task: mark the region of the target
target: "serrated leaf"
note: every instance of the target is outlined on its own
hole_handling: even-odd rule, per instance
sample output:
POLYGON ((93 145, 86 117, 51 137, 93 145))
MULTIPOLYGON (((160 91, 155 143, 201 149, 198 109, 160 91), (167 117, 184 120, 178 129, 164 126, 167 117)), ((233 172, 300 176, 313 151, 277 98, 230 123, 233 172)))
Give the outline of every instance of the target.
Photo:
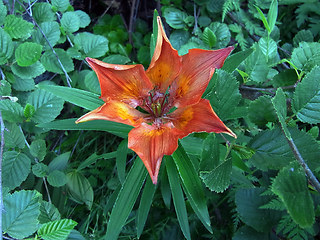
POLYGON ((232 163, 231 159, 222 162, 210 172, 204 171, 200 172, 200 175, 203 181, 208 188, 212 191, 214 191, 218 193, 222 192, 226 190, 230 183, 230 178, 232 167, 232 163))
POLYGON ((0 65, 5 64, 10 57, 12 56, 14 47, 13 48, 13 44, 11 38, 8 33, 6 33, 1 27, 0 29, 0 65))
POLYGON ((276 74, 272 80, 272 85, 277 88, 280 87, 288 86, 293 85, 298 81, 298 78, 295 70, 293 69, 286 69, 286 70, 279 72, 277 75, 276 74))
POLYGON ((101 93, 100 84, 96 74, 94 71, 90 71, 85 77, 84 82, 85 85, 89 91, 94 93, 99 94, 101 93))
POLYGON ((25 42, 25 43, 20 44, 17 48, 15 52, 15 57, 18 65, 24 67, 29 66, 35 63, 40 59, 42 48, 42 46, 36 43, 29 42, 25 42))
POLYGON ((29 37, 31 32, 33 28, 33 24, 24 20, 23 19, 12 14, 13 15, 7 15, 5 19, 4 28, 4 29, 12 38, 17 39, 21 38, 25 38, 29 37))
POLYGON ((106 235, 104 237, 105 239, 110 240, 116 240, 120 233, 122 228, 125 224, 128 217, 133 207, 140 192, 143 183, 147 175, 147 171, 143 164, 142 160, 140 158, 136 158, 134 165, 131 168, 124 183, 121 188, 114 205, 111 213, 109 223, 108 223, 106 235))
POLYGON ((265 56, 263 54, 260 49, 256 49, 253 54, 250 55, 245 61, 245 72, 249 75, 249 79, 256 82, 261 83, 266 81, 269 70, 267 64, 265 56))
POLYGON ((299 45, 299 43, 304 42, 313 42, 314 40, 312 32, 310 30, 306 30, 304 29, 300 31, 295 35, 295 37, 293 39, 293 43, 294 47, 298 47, 299 45))
POLYGON ((181 46, 187 43, 190 37, 190 33, 188 31, 184 30, 180 29, 182 30, 176 30, 171 33, 169 38, 171 45, 172 43, 173 48, 179 50, 181 46))
POLYGON ((35 41, 43 46, 45 50, 51 50, 49 44, 48 45, 48 41, 53 48, 57 43, 60 38, 61 31, 60 33, 60 31, 59 24, 56 22, 47 21, 40 24, 39 25, 41 29, 41 32, 39 28, 38 30, 33 33, 33 37, 35 41), (43 36, 42 31, 46 37, 46 38, 43 36))
POLYGON ((52 7, 49 3, 45 2, 38 2, 33 5, 32 10, 33 16, 36 22, 41 25, 41 23, 46 22, 50 22, 55 20, 55 15, 53 11, 52 12, 52 7))
POLYGON ((80 26, 80 17, 74 12, 67 12, 63 14, 60 23, 64 30, 68 33, 73 33, 79 30, 80 26))
POLYGON ((305 71, 309 71, 315 66, 319 64, 320 60, 320 43, 315 42, 311 43, 303 42, 299 44, 299 47, 295 48, 292 53, 291 58, 291 62, 299 69, 305 71))
POLYGON ((261 37, 258 43, 260 49, 265 56, 267 60, 267 63, 272 65, 272 64, 276 63, 280 60, 277 51, 277 45, 275 41, 271 38, 267 38, 263 37, 262 39, 261 37))
POLYGON ((52 204, 48 202, 44 201, 41 202, 40 210, 40 214, 38 218, 40 224, 42 224, 58 220, 60 220, 61 217, 59 212, 57 208, 52 204))
POLYGON ((37 123, 44 123, 49 122, 55 119, 60 113, 63 107, 64 101, 61 99, 55 96, 51 93, 41 89, 38 89, 30 94, 28 98, 27 103, 31 104, 35 108, 35 112, 32 116, 31 120, 32 120, 37 123))
POLYGON ((0 96, 10 96, 11 94, 11 85, 8 81, 4 80, 1 80, 0 89, 0 96))
POLYGON ((203 32, 202 39, 209 47, 210 48, 214 47, 216 43, 216 39, 217 40, 215 35, 211 29, 207 27, 206 27, 203 32))
POLYGON ((32 166, 32 171, 35 176, 39 177, 43 177, 47 176, 49 169, 48 171, 48 166, 42 163, 36 163, 36 164, 32 166))
POLYGON ((20 104, 16 102, 12 102, 12 101, 8 99, 5 99, 0 101, 0 110, 2 114, 3 119, 7 121, 15 123, 18 122, 22 122, 23 120, 23 109, 20 104))
POLYGON ((3 172, 3 179, 2 179, 4 188, 5 187, 7 187, 11 190, 19 186, 26 179, 30 172, 31 168, 31 161, 29 157, 22 153, 19 153, 15 151, 9 151, 4 153, 3 158, 3 166, 2 170, 3 172))
POLYGON ((67 182, 67 178, 64 172, 57 170, 53 170, 55 171, 50 172, 48 176, 47 175, 47 180, 50 185, 54 187, 59 187, 64 186, 67 182))
POLYGON ((93 201, 94 196, 92 187, 88 179, 79 172, 75 171, 74 171, 67 174, 67 185, 70 196, 73 200, 79 203, 84 203, 89 207, 87 208, 91 209, 93 201))
POLYGON ((239 52, 236 53, 228 57, 224 63, 222 67, 222 70, 227 71, 225 72, 231 73, 237 69, 240 64, 252 54, 253 50, 253 48, 249 48, 249 49, 239 52))
POLYGON ((70 219, 60 219, 62 220, 58 220, 51 222, 46 223, 41 226, 38 231, 38 234, 42 239, 47 240, 62 240, 67 239, 67 238, 71 231, 77 224, 78 223, 70 219))
POLYGON ((169 7, 165 9, 163 15, 170 27, 174 28, 175 29, 182 29, 186 27, 186 24, 184 20, 186 19, 188 15, 184 12, 178 9, 171 7, 169 7))
POLYGON ((29 121, 34 114, 35 113, 35 109, 34 106, 30 105, 32 104, 27 103, 24 109, 23 113, 26 118, 27 118, 27 121, 29 121))
MULTIPOLYGON (((41 56, 41 62, 47 71, 61 74, 64 73, 60 64, 56 56, 51 49, 47 51, 41 56)), ((73 62, 71 58, 64 50, 59 48, 54 49, 58 57, 66 72, 69 72, 74 70, 74 66, 73 62)))
POLYGON ((36 139, 38 140, 34 140, 30 145, 30 151, 31 155, 35 157, 40 161, 42 161, 44 158, 46 154, 46 145, 45 141, 41 139, 36 139))
POLYGON ((261 209, 260 207, 268 203, 272 198, 272 196, 260 196, 266 190, 262 188, 252 188, 250 189, 240 189, 236 191, 235 197, 235 201, 237 208, 237 210, 240 215, 241 220, 246 224, 252 227, 257 231, 262 232, 266 232, 270 231, 273 226, 277 223, 281 216, 281 212, 275 210, 265 209, 261 209))
POLYGON ((292 103, 293 110, 297 117, 300 121, 305 122, 312 124, 320 123, 320 80, 319 82, 320 74, 320 67, 317 66, 305 76, 301 82, 299 82, 294 93, 293 104, 292 103))
POLYGON ((220 151, 218 139, 217 139, 215 134, 211 133, 205 138, 205 139, 203 143, 201 159, 200 166, 200 170, 203 171, 209 171, 216 167, 219 163, 220 159, 220 151))
POLYGON ((40 75, 45 72, 45 69, 43 65, 38 61, 37 62, 29 66, 25 67, 18 66, 17 64, 13 64, 12 66, 12 70, 14 74, 23 79, 34 78, 40 75))
POLYGON ((296 223, 300 225, 300 227, 304 228, 312 226, 315 220, 314 204, 309 191, 307 185, 306 177, 304 172, 296 163, 294 165, 284 168, 280 171, 278 175, 275 179, 272 185, 272 191, 280 197, 284 203, 290 215, 296 223))
POLYGON ((271 97, 267 96, 262 96, 257 99, 251 102, 249 106, 249 117, 252 122, 259 126, 264 126, 266 123, 271 122, 275 122, 277 118, 276 114, 274 111, 274 109, 271 101, 271 97))
POLYGON ((78 16, 80 20, 80 28, 84 28, 88 26, 89 25, 91 20, 90 19, 89 15, 83 11, 79 10, 75 11, 75 12, 78 16))
POLYGON ((233 112, 241 100, 241 96, 239 90, 239 83, 233 75, 222 70, 218 69, 214 78, 213 86, 211 92, 205 97, 209 99, 213 109, 222 120, 226 120, 230 118, 233 112))
POLYGON ((76 46, 80 49, 82 49, 86 56, 94 58, 97 58, 102 56, 106 54, 106 53, 109 49, 108 45, 109 41, 104 37, 99 35, 95 35, 87 32, 83 32, 76 35, 74 41, 76 46))
POLYGON ((7 14, 7 9, 6 4, 5 6, 2 0, 0 2, 0 24, 3 25, 5 18, 7 14))
POLYGON ((174 165, 172 157, 166 155, 165 159, 166 167, 169 181, 175 209, 179 224, 182 231, 186 239, 191 239, 190 230, 188 219, 188 217, 183 193, 181 188, 181 184, 179 180, 178 173, 175 165, 174 165))
POLYGON ((70 4, 69 1, 70 0, 52 0, 51 2, 54 7, 56 7, 57 10, 61 12, 65 12, 68 8, 70 4))
POLYGON ((223 23, 215 22, 214 22, 210 24, 209 27, 213 32, 215 34, 217 42, 215 46, 215 47, 220 48, 226 47, 230 41, 231 37, 231 34, 227 25, 223 23))
POLYGON ((34 89, 35 88, 35 84, 33 79, 29 78, 30 79, 24 79, 17 77, 16 76, 16 80, 12 85, 13 88, 18 91, 30 91, 34 89))
POLYGON ((4 233, 8 233, 12 238, 22 239, 27 237, 34 233, 38 228, 38 223, 39 223, 37 219, 39 215, 40 211, 40 204, 39 202, 41 194, 35 191, 27 191, 23 190, 15 193, 6 195, 3 200, 4 202, 4 208, 2 216, 3 218, 3 223, 2 228, 4 233))
POLYGON ((6 131, 4 131, 4 135, 5 145, 7 148, 13 148, 17 147, 21 149, 25 147, 25 136, 17 125, 13 123, 6 123, 5 128, 6 126, 6 131))

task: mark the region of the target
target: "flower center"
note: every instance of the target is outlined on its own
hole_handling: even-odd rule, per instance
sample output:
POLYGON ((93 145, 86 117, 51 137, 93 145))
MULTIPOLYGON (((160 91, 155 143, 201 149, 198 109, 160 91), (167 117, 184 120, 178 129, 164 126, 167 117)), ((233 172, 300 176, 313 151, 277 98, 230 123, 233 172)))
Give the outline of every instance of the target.
POLYGON ((151 117, 154 122, 160 121, 166 114, 170 109, 171 105, 169 102, 169 94, 164 94, 160 92, 157 89, 153 89, 155 90, 150 91, 148 97, 144 99, 144 104, 143 109, 150 113, 151 117))

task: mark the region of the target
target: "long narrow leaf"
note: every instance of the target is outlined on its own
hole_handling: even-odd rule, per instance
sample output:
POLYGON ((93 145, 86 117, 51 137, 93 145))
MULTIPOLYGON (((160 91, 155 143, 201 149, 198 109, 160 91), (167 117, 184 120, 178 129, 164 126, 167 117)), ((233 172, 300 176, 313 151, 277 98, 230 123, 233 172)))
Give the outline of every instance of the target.
POLYGON ((203 188, 201 181, 190 159, 183 148, 179 142, 179 146, 172 156, 174 160, 178 170, 187 196, 193 209, 203 224, 211 234, 212 232, 209 215, 203 188))
POLYGON ((147 219, 148 215, 152 202, 154 194, 156 190, 157 185, 154 185, 151 180, 151 178, 147 178, 146 184, 144 188, 139 206, 139 207, 136 220, 137 221, 136 226, 137 224, 137 236, 139 239, 141 235, 147 219))
POLYGON ((128 140, 126 139, 124 139, 119 145, 117 149, 116 162, 117 169, 118 175, 120 181, 122 185, 125 179, 126 165, 126 164, 128 148, 128 140))
POLYGON ((103 239, 112 240, 117 240, 122 228, 125 224, 128 217, 135 203, 147 174, 146 168, 145 168, 141 159, 137 158, 134 164, 129 172, 125 181, 118 195, 115 203, 112 210, 109 222, 107 228, 107 233, 103 239))
POLYGON ((127 137, 128 133, 132 128, 131 126, 114 122, 102 120, 97 120, 76 124, 75 125, 76 117, 71 119, 58 120, 51 122, 42 124, 38 124, 37 127, 44 128, 44 129, 65 130, 89 130, 106 131, 123 138, 127 137))
POLYGON ((60 86, 44 85, 40 85, 39 88, 43 89, 49 92, 50 92, 56 96, 62 98, 62 99, 71 103, 89 110, 92 110, 100 106, 104 103, 100 98, 99 100, 99 95, 86 91, 74 88, 60 86))
POLYGON ((174 204, 175 209, 180 226, 181 229, 186 239, 191 240, 190 230, 189 225, 187 213, 182 189, 181 188, 180 181, 179 179, 177 170, 175 165, 174 165, 172 157, 166 155, 165 159, 166 167, 168 176, 174 204))

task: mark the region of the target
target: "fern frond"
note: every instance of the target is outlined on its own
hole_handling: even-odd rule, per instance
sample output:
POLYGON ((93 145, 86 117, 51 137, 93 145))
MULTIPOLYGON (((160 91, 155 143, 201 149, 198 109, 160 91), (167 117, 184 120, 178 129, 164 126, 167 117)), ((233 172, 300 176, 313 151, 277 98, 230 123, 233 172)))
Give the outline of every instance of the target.
POLYGON ((274 199, 273 199, 268 203, 260 207, 262 209, 268 209, 282 211, 286 210, 286 209, 283 203, 280 198, 276 198, 274 199))
POLYGON ((222 11, 223 9, 222 14, 222 22, 224 22, 224 19, 227 13, 234 10, 237 11, 239 11, 240 7, 240 3, 239 0, 226 0, 224 4, 223 3, 222 11))

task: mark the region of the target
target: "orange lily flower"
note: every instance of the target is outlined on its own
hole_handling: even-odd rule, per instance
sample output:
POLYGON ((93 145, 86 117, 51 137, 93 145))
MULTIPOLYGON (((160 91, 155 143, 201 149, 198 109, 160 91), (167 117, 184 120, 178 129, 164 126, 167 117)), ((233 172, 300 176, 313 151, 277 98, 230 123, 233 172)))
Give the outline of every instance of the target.
POLYGON ((221 68, 225 60, 234 47, 217 50, 190 49, 187 55, 179 56, 177 51, 171 45, 162 26, 160 17, 157 18, 158 29, 157 44, 149 68, 145 71, 143 65, 122 65, 110 64, 91 58, 85 58, 97 75, 101 88, 101 98, 105 103, 101 106, 79 118, 76 123, 99 119, 113 121, 130 125, 134 127, 128 134, 128 147, 137 153, 147 169, 154 184, 156 184, 161 162, 164 155, 170 155, 178 148, 178 140, 194 132, 206 132, 225 133, 237 137, 219 118, 213 110, 208 100, 201 98, 216 68, 221 68))

